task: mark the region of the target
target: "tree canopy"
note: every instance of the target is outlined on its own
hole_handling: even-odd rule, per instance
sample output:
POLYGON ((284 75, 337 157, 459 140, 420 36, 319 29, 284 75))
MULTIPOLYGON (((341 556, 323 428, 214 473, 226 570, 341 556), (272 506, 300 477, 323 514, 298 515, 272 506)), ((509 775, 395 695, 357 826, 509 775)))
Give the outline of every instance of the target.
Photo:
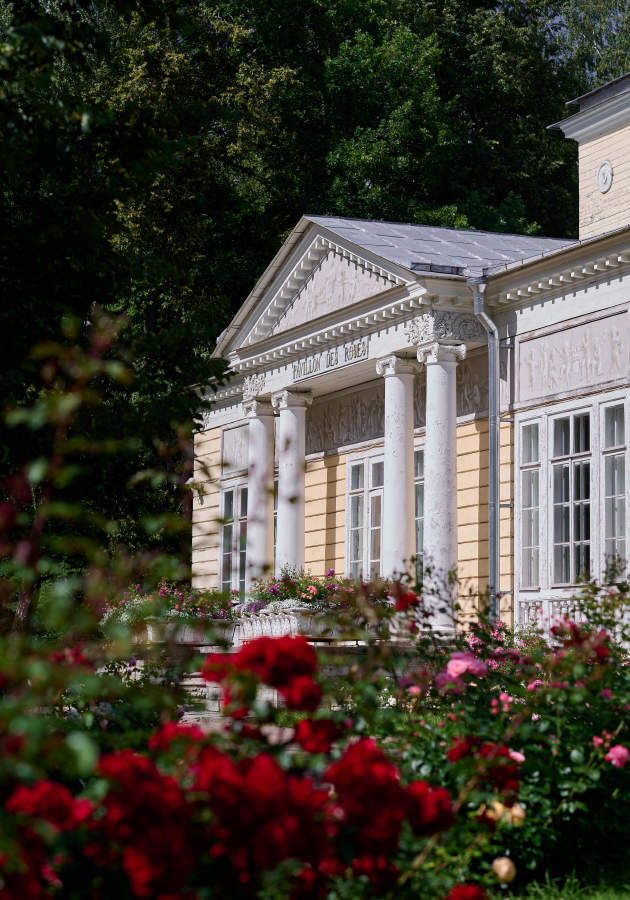
MULTIPOLYGON (((107 388, 106 402, 82 426, 96 436, 111 434, 128 442, 128 463, 97 468, 86 458, 82 500, 120 524, 113 539, 149 546, 161 536, 148 537, 136 525, 139 515, 180 503, 167 475, 182 468, 181 446, 200 403, 193 386, 221 376, 222 366, 210 358, 215 341, 303 212, 571 237, 577 233, 577 147, 545 127, 566 115, 565 101, 629 67, 627 8, 614 0, 335 0, 218 0, 179 4, 169 0, 54 0, 2 0, 0 7, 0 285, 2 290, 0 382, 5 403, 16 407, 36 397, 42 383, 28 350, 39 342, 57 340, 63 316, 82 324, 87 342, 94 309, 127 316, 121 340, 133 359, 134 385, 107 388), (139 464, 165 475, 130 489, 128 480, 139 464)), ((35 454, 46 429, 23 436, 4 426, 0 434, 0 475, 10 473, 35 454)))

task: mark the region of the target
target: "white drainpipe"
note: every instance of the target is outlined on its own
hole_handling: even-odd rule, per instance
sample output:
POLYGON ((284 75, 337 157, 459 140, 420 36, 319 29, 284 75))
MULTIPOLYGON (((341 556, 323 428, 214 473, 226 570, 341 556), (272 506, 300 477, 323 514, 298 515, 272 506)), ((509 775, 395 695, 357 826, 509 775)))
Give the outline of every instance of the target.
POLYGON ((495 622, 500 616, 499 600, 500 578, 500 358, 498 329, 485 310, 484 296, 487 285, 487 277, 471 277, 466 281, 473 294, 475 315, 488 333, 489 410, 489 581, 490 619, 495 622))

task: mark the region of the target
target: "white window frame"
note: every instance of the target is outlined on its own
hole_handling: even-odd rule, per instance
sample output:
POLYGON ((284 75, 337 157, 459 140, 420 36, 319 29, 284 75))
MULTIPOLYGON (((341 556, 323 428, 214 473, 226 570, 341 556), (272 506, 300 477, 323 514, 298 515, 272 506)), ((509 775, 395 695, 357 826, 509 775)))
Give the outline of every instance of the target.
MULTIPOLYGON (((380 498, 381 518, 382 523, 383 500, 385 486, 374 486, 372 482, 373 465, 380 462, 384 464, 383 446, 359 453, 349 455, 346 460, 346 515, 345 538, 345 569, 346 577, 353 577, 351 570, 352 562, 351 558, 352 516, 351 509, 352 497, 361 494, 363 498, 362 531, 363 542, 362 551, 362 578, 372 577, 372 565, 374 561, 371 557, 372 541, 372 524, 371 520, 372 504, 376 498, 380 498), (351 485, 352 467, 362 463, 364 467, 364 483, 361 491, 353 491, 351 485)), ((421 478, 415 479, 415 461, 412 473, 413 483, 414 523, 414 549, 416 528, 415 511, 415 483, 424 483, 424 474, 421 478)), ((419 450, 424 451, 424 443, 415 442, 414 453, 419 450)), ((379 564, 382 562, 382 524, 381 525, 381 535, 379 564)), ((383 571, 379 566, 379 575, 383 571)))
POLYGON ((246 537, 247 517, 241 515, 243 491, 247 491, 248 485, 247 479, 242 477, 221 484, 220 510, 219 549, 218 584, 220 589, 225 590, 238 591, 240 596, 244 596, 244 591, 246 568, 246 537), (228 525, 232 527, 230 546, 231 573, 228 578, 224 570, 226 552, 224 548, 225 530, 228 525), (226 511, 225 504, 226 496, 229 492, 233 492, 234 514, 230 523, 225 523, 226 511))
POLYGON ((382 510, 384 485, 373 485, 373 467, 375 463, 384 463, 383 447, 359 454, 348 456, 346 464, 346 517, 345 550, 345 567, 346 577, 360 578, 365 581, 370 579, 373 565, 377 561, 372 559, 371 549, 372 527, 371 519, 372 503, 380 503, 380 552, 378 562, 378 569, 379 575, 382 555, 382 510), (351 559, 352 526, 352 497, 363 497, 362 520, 362 559, 356 561, 351 559), (358 490, 352 490, 352 468, 358 465, 363 465, 364 469, 363 480, 363 487, 358 490), (361 562, 361 574, 352 573, 352 567, 355 562, 361 562))
POLYGON ((576 547, 587 543, 589 548, 588 578, 593 575, 596 564, 595 548, 596 540, 595 532, 599 519, 593 516, 593 503, 597 483, 594 468, 594 457, 598 455, 598 429, 594 419, 596 411, 591 404, 550 416, 550 424, 548 430, 547 474, 548 479, 549 501, 549 582, 551 587, 568 588, 575 586, 577 579, 584 570, 584 565, 577 571, 576 547), (567 545, 569 552, 568 579, 558 579, 556 569, 556 547, 562 544, 556 544, 555 521, 556 507, 555 482, 555 472, 561 468, 568 468, 568 500, 561 505, 568 507, 568 523, 569 529, 567 545), (587 416, 589 420, 589 450, 582 451, 575 448, 575 419, 587 416), (565 420, 569 421, 569 452, 561 455, 555 456, 555 445, 556 423, 565 420), (589 507, 589 541, 578 540, 580 530, 576 527, 575 514, 578 504, 589 507), (576 496, 576 469, 585 464, 589 465, 588 501, 576 496))
POLYGON ((424 464, 424 446, 416 446, 414 449, 414 552, 416 556, 416 572, 419 577, 422 568, 424 549, 424 487, 425 483, 424 464), (416 476, 416 453, 423 453, 422 475, 416 476), (418 488, 422 486, 422 515, 418 517, 418 488), (422 521, 422 548, 418 548, 418 523, 422 521))
MULTIPOLYGON (((557 584, 554 580, 553 466, 564 458, 570 461, 589 458, 589 454, 574 454, 572 444, 570 455, 556 459, 553 455, 554 422, 558 419, 590 413, 590 455, 591 577, 601 580, 606 570, 605 514, 606 510, 605 460, 608 455, 625 455, 625 495, 630 496, 629 452, 630 448, 630 390, 621 389, 602 393, 591 397, 564 401, 547 408, 531 409, 515 415, 515 445, 516 459, 514 485, 515 507, 514 512, 515 618, 522 623, 531 622, 534 612, 542 624, 552 623, 562 614, 572 614, 566 603, 576 590, 575 583, 557 584), (539 424, 539 586, 523 586, 522 501, 522 472, 530 466, 523 462, 523 425, 539 424), (605 448, 605 421, 606 409, 620 405, 624 407, 625 445, 613 448, 605 448)), ((630 544, 628 537, 630 521, 630 504, 625 500, 626 566, 629 571, 630 544)), ((571 427, 571 440, 573 435, 573 421, 571 427)))

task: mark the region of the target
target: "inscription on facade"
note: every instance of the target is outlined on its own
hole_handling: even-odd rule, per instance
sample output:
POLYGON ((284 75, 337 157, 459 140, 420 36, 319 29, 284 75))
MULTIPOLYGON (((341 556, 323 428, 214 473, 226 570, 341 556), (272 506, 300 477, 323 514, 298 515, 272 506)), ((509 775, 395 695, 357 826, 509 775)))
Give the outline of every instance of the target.
POLYGON ((335 348, 312 355, 293 364, 293 382, 334 369, 341 368, 367 358, 369 350, 369 337, 356 341, 350 342, 335 348))
POLYGON ((626 376, 628 372, 628 315, 624 313, 521 342, 519 364, 520 400, 526 400, 544 395, 588 387, 626 376))

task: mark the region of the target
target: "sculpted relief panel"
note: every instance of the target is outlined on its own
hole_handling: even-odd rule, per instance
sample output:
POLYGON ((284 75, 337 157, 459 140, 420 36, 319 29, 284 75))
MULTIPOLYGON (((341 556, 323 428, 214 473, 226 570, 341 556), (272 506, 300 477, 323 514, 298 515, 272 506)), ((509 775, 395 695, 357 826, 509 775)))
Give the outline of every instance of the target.
POLYGON ((382 437, 384 433, 384 385, 380 385, 317 404, 307 410, 306 427, 306 454, 314 453, 345 445, 382 437))
POLYGON ((249 434, 249 429, 248 425, 243 425, 236 428, 228 429, 223 432, 223 451, 221 463, 223 476, 224 475, 248 468, 249 434))
POLYGON ((330 251, 306 281, 290 305, 278 321, 270 333, 279 334, 307 321, 350 305, 387 289, 393 285, 388 279, 366 270, 359 264, 330 251))
POLYGON ((628 372, 628 315, 624 313, 521 342, 519 365, 520 399, 525 400, 543 395, 587 387, 626 376, 628 372))

